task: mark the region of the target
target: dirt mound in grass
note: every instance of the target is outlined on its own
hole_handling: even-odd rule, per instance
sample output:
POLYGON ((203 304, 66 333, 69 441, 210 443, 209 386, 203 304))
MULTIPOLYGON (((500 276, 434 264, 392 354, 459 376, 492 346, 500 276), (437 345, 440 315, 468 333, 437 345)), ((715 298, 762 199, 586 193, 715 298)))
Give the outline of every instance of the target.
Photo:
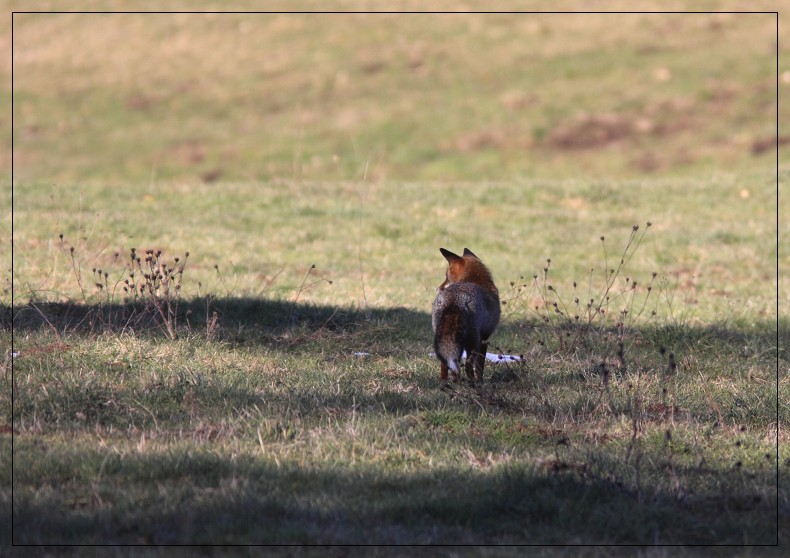
MULTIPOLYGON (((568 150, 588 149, 606 146, 629 138, 638 132, 638 123, 631 118, 617 113, 602 113, 600 114, 584 114, 569 120, 561 122, 547 135, 546 142, 553 147, 568 150)), ((647 126, 651 126, 650 121, 645 121, 647 126)))

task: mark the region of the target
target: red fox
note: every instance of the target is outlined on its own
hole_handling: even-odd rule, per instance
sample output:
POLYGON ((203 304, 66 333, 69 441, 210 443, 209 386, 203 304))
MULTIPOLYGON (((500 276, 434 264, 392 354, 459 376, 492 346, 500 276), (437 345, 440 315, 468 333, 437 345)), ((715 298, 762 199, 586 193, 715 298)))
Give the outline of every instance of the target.
POLYGON ((500 316, 500 303, 498 290, 488 269, 476 255, 465 247, 462 257, 440 247, 442 254, 449 263, 444 282, 439 286, 432 310, 432 325, 434 333, 434 347, 436 355, 441 362, 440 380, 447 381, 449 368, 454 381, 458 381, 460 363, 463 351, 467 353, 466 372, 470 381, 482 380, 488 341, 497 326, 500 316))

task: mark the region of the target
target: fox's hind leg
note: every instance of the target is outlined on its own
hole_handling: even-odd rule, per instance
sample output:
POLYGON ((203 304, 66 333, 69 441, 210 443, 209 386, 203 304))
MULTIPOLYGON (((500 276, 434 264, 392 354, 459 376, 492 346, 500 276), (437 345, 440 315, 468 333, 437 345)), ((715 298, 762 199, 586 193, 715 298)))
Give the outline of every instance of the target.
POLYGON ((486 359, 488 344, 487 342, 481 342, 479 355, 478 353, 477 358, 477 368, 478 380, 481 381, 483 380, 483 375, 486 359))
POLYGON ((476 381, 481 382, 483 379, 483 374, 486 351, 486 346, 482 345, 479 350, 472 351, 470 355, 468 355, 466 363, 466 370, 469 380, 473 383, 476 381))
POLYGON ((482 381, 483 377, 483 369, 485 361, 485 357, 487 348, 487 343, 475 342, 475 348, 467 352, 466 367, 467 378, 473 383, 476 381, 482 381))
POLYGON ((465 366, 466 374, 470 382, 474 383, 475 377, 475 371, 477 358, 478 356, 477 351, 468 351, 465 366))
POLYGON ((468 379, 473 383, 476 381, 481 383, 483 379, 483 374, 486 358, 488 343, 480 343, 477 349, 469 351, 466 362, 466 371, 468 379))

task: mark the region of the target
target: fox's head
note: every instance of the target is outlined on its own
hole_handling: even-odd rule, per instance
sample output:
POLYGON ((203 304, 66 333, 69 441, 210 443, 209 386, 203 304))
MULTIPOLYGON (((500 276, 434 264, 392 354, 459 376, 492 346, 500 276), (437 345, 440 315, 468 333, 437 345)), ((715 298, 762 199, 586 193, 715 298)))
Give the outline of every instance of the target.
POLYGON ((449 284, 464 281, 472 282, 495 288, 493 285, 493 280, 489 271, 477 256, 467 248, 464 248, 463 256, 459 256, 441 247, 440 251, 449 264, 446 273, 446 277, 443 283, 439 286, 439 290, 443 289, 449 284))

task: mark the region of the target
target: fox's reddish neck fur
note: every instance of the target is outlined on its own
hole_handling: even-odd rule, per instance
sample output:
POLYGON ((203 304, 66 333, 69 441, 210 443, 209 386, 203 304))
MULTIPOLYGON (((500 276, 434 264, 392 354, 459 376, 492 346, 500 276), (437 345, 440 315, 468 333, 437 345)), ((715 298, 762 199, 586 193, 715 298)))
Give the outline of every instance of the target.
POLYGON ((447 276, 447 280, 442 284, 442 288, 452 282, 469 282, 477 284, 490 292, 498 293, 491 274, 487 267, 478 259, 472 256, 464 256, 464 257, 450 263, 447 276))

